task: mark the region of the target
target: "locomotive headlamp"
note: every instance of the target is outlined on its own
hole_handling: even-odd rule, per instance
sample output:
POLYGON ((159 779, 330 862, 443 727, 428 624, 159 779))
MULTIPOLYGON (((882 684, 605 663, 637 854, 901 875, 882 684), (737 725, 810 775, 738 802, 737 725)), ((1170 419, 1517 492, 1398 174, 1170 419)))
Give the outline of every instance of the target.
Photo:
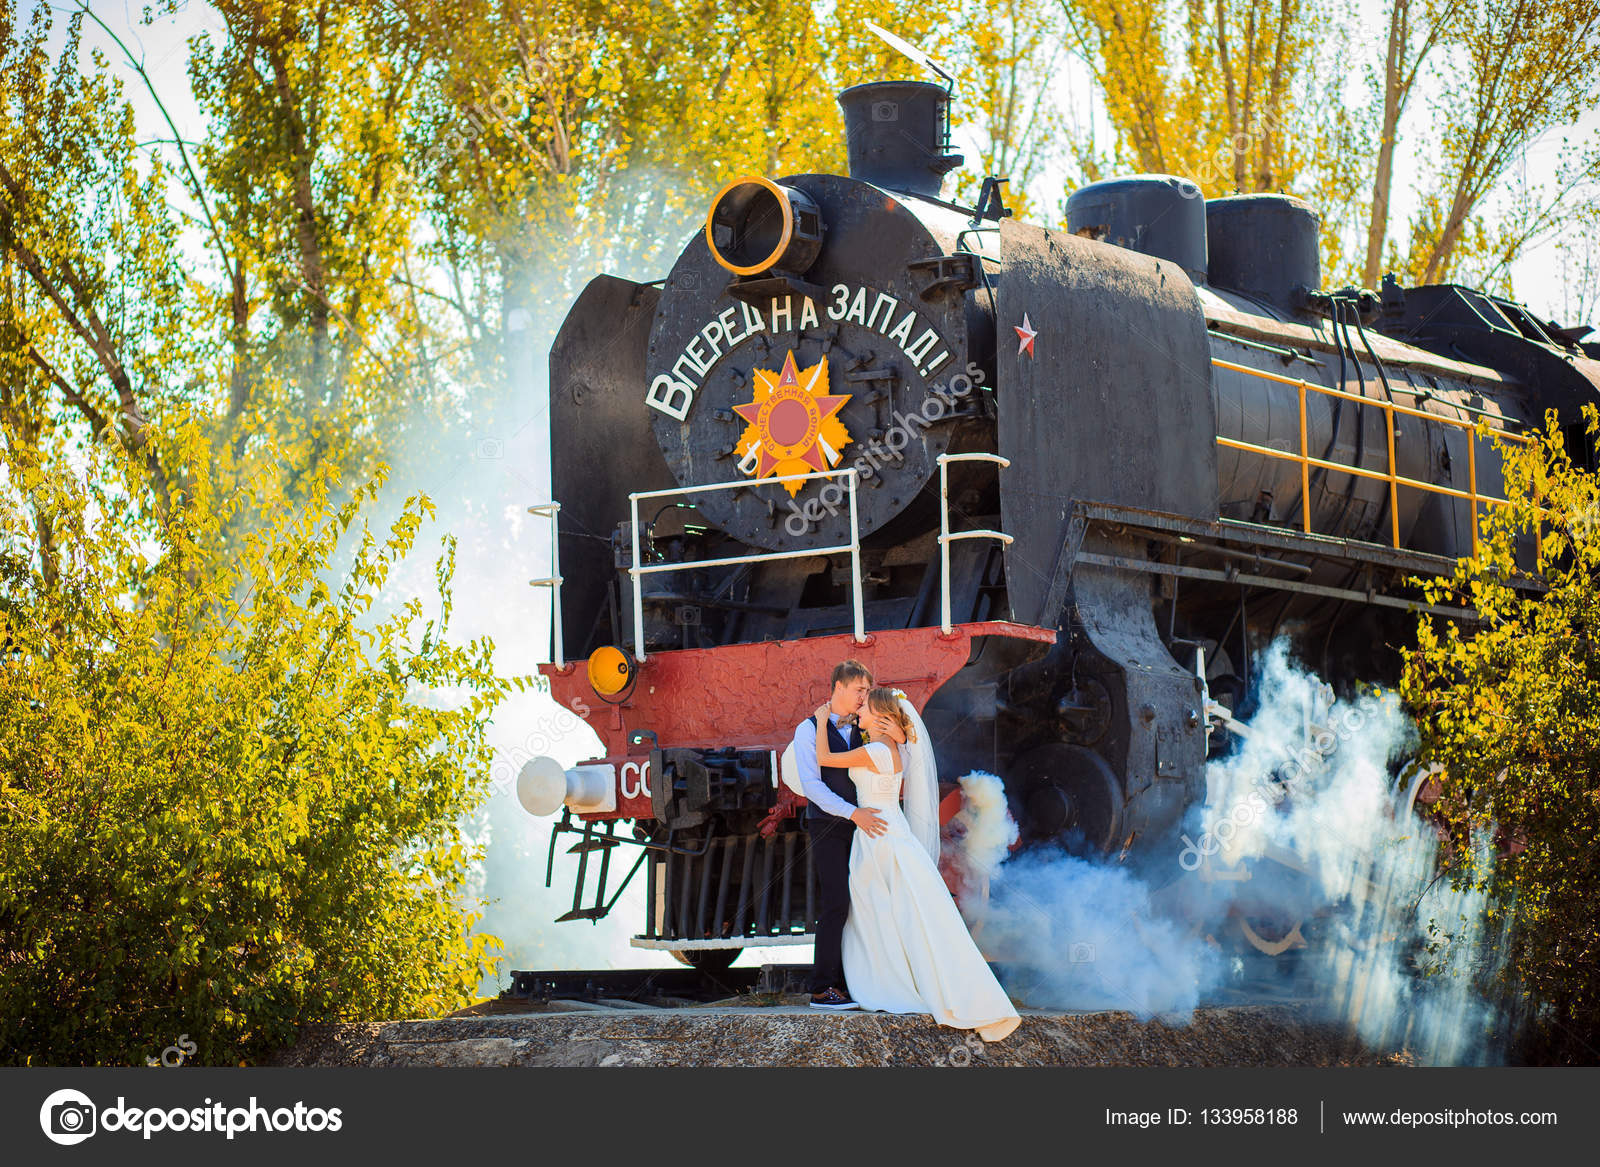
POLYGON ((536 817, 547 817, 560 811, 564 806, 580 813, 599 813, 613 811, 617 808, 615 767, 607 763, 582 765, 566 769, 556 759, 540 755, 527 762, 518 773, 516 791, 519 802, 528 813, 536 817))
POLYGON ((623 649, 615 646, 603 646, 592 653, 587 662, 587 677, 596 694, 604 700, 615 702, 621 701, 631 689, 636 678, 637 666, 632 656, 623 649))
POLYGON ((757 176, 745 176, 729 182, 714 198, 708 212, 705 231, 707 243, 716 262, 734 275, 753 275, 774 269, 796 275, 803 274, 815 261, 820 250, 823 227, 817 205, 804 192, 757 176))

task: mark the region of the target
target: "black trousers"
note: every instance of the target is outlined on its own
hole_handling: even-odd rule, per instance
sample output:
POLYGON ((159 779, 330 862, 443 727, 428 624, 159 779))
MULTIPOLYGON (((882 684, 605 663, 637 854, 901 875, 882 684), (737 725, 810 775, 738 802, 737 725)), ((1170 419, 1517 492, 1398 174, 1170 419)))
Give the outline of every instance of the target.
POLYGON ((806 820, 812 859, 815 868, 820 901, 814 948, 814 967, 810 988, 814 994, 832 987, 847 990, 842 961, 842 933, 850 911, 849 886, 849 858, 856 828, 851 821, 831 815, 806 820))

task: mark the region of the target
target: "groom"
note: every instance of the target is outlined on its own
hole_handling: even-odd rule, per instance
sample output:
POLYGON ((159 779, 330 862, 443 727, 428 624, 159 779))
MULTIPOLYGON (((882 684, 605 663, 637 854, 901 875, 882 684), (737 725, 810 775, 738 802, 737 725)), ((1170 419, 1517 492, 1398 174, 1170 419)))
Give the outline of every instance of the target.
MULTIPOLYGON (((887 829, 878 811, 855 805, 853 784, 846 767, 818 767, 815 714, 798 725, 793 741, 798 774, 809 805, 805 817, 821 900, 814 949, 814 968, 811 984, 811 1008, 843 1010, 859 1008, 846 989, 842 960, 842 933, 849 914, 849 858, 856 828, 876 837, 887 829)), ((863 745, 856 719, 872 684, 872 673, 857 660, 846 660, 833 668, 828 731, 829 750, 840 754, 863 745)))

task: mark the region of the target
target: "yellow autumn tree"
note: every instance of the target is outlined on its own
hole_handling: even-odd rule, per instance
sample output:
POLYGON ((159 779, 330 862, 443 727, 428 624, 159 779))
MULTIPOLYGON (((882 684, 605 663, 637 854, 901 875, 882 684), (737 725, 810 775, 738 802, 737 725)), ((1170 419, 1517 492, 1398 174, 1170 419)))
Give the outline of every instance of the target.
POLYGON ((378 456, 385 425, 416 406, 395 355, 407 323, 387 313, 394 232, 406 209, 386 184, 389 127, 353 109, 339 127, 320 121, 385 89, 364 30, 270 6, 240 10, 218 58, 196 53, 215 130, 200 147, 147 140, 105 63, 81 51, 85 11, 71 16, 52 56, 52 10, 39 3, 22 20, 0 5, 0 730, 0 1049, 16 1064, 136 1064, 188 1033, 203 1063, 261 1058, 312 1022, 449 1011, 467 1002, 493 957, 493 938, 476 936, 464 879, 474 856, 461 822, 486 793, 488 713, 511 686, 492 671, 489 642, 450 643, 452 544, 439 556, 428 599, 395 596, 393 573, 414 546, 433 505, 413 496, 379 532, 358 520, 384 482, 378 456), (443 709, 423 696, 440 687, 467 695, 443 709), (200 242, 185 246, 185 206, 200 242))
POLYGON ((1460 562, 1452 578, 1427 585, 1429 602, 1466 606, 1478 615, 1474 623, 1423 617, 1416 647, 1406 653, 1401 691, 1422 729, 1422 759, 1443 765, 1442 793, 1434 808, 1447 825, 1450 878, 1491 892, 1498 911, 1511 914, 1512 926, 1501 986, 1523 1009, 1522 1058, 1592 1064, 1600 1036, 1600 902, 1593 893, 1600 870, 1600 482, 1592 467, 1592 451, 1600 433, 1600 411, 1589 405, 1582 426, 1560 427, 1553 413, 1531 443, 1506 450, 1506 505, 1483 514, 1478 551, 1460 562))

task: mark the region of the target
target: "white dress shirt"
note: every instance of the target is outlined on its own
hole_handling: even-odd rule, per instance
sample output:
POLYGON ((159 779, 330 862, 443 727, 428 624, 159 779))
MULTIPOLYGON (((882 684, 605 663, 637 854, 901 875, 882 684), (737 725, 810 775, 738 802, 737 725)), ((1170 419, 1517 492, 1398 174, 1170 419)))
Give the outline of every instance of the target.
MULTIPOLYGON (((826 813, 847 819, 858 808, 839 796, 823 782, 817 757, 816 742, 816 727, 808 720, 800 723, 796 730, 793 742, 797 767, 802 788, 808 801, 826 813)), ((852 749, 860 745, 858 732, 855 741, 851 742, 853 726, 844 726, 840 732, 852 749)), ((828 720, 837 727, 841 716, 830 711, 828 720)))

